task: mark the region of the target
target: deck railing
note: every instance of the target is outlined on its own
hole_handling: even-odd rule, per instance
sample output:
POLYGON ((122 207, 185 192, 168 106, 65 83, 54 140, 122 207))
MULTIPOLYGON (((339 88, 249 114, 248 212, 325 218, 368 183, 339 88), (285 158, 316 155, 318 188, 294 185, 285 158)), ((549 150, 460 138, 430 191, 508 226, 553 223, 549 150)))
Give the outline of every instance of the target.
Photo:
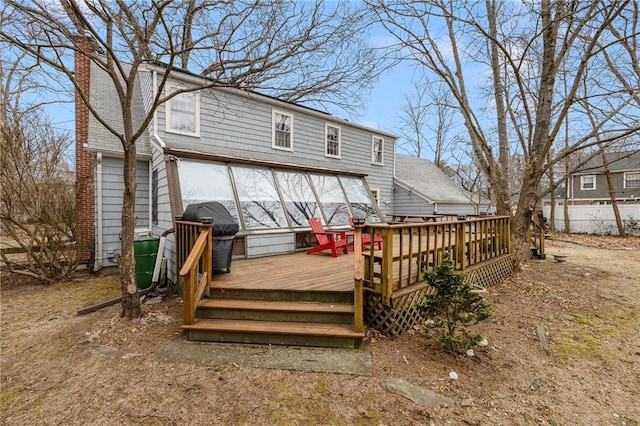
POLYGON ((472 265, 511 253, 510 238, 510 216, 490 216, 443 222, 371 224, 356 228, 355 235, 357 241, 363 232, 370 235, 369 241, 373 241, 375 233, 382 236, 382 250, 378 250, 375 245, 365 246, 360 257, 357 242, 354 246, 356 251, 355 284, 380 293, 384 304, 390 306, 393 293, 423 282, 425 271, 432 268, 439 263, 442 253, 446 251, 450 253, 456 269, 463 270, 472 265), (358 262, 362 265, 361 280, 359 277, 358 262))
POLYGON ((212 277, 212 223, 201 223, 176 221, 176 231, 177 265, 180 270, 179 274, 183 282, 182 292, 183 302, 184 324, 188 325, 194 322, 196 308, 203 295, 208 294, 210 284, 212 277))

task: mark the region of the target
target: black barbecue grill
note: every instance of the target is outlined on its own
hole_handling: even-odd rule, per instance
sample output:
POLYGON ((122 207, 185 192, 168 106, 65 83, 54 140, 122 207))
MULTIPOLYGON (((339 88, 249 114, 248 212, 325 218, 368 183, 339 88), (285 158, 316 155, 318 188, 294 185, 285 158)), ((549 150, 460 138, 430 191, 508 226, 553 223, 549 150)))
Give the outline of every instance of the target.
POLYGON ((239 230, 239 225, 224 206, 218 202, 205 202, 188 205, 183 214, 184 221, 199 222, 204 218, 211 218, 213 221, 212 240, 212 267, 214 271, 223 271, 230 272, 233 249, 233 241, 236 234, 239 230))

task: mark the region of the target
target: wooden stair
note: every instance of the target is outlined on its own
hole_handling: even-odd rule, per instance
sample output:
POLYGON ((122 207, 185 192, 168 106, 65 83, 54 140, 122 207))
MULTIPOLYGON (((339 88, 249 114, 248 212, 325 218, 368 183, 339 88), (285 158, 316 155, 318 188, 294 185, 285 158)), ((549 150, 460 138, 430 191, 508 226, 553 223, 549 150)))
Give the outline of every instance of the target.
POLYGON ((202 300, 197 306, 195 323, 182 326, 189 340, 220 342, 250 343, 307 346, 354 348, 361 345, 364 334, 354 331, 354 317, 353 292, 316 291, 221 289, 215 287, 211 292, 211 298, 202 300))

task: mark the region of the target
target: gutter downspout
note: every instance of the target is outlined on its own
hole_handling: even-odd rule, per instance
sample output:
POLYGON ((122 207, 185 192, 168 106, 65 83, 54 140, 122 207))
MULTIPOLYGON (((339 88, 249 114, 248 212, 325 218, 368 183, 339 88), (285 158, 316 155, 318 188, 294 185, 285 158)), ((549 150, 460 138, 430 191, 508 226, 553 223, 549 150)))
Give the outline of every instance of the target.
POLYGON ((149 181, 148 190, 148 223, 150 232, 152 232, 153 228, 152 216, 153 216, 152 208, 153 204, 153 160, 151 159, 148 164, 148 183, 149 181))
MULTIPOLYGON (((153 138, 157 143, 160 150, 166 149, 166 145, 163 141, 158 134, 158 129, 157 107, 154 111, 152 128, 153 128, 152 134, 153 138)), ((152 71, 153 96, 154 100, 157 96, 157 71, 152 71)))
MULTIPOLYGON (((173 229, 171 229, 166 231, 161 235, 152 278, 152 282, 155 286, 159 279, 167 234, 173 233, 173 229)), ((166 147, 165 142, 160 137, 158 133, 158 126, 157 107, 154 111, 152 125, 152 145, 154 139, 157 144, 156 148, 163 154, 166 147)), ((151 231, 153 229, 152 216, 152 184, 153 162, 153 156, 150 162, 149 173, 149 227, 151 231)), ((152 73, 153 97, 155 100, 158 92, 157 71, 153 70, 152 73)))
POLYGON ((96 152, 96 189, 97 207, 96 205, 97 239, 96 243, 97 249, 97 253, 94 271, 99 271, 103 266, 103 204, 102 206, 103 196, 102 161, 102 152, 96 152))

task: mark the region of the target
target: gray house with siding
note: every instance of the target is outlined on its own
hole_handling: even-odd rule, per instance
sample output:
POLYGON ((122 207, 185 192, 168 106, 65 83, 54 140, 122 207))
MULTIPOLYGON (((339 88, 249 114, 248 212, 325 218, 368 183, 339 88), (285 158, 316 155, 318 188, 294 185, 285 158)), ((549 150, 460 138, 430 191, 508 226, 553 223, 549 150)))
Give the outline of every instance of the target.
POLYGON ((393 191, 393 210, 398 213, 417 214, 443 214, 464 215, 475 214, 488 209, 487 201, 474 202, 474 195, 460 188, 441 170, 430 160, 397 154, 395 158, 395 171, 393 191))
MULTIPOLYGON (((327 228, 348 229, 350 216, 363 216, 370 222, 383 221, 393 205, 393 182, 395 135, 335 117, 329 114, 250 91, 217 87, 182 93, 172 98, 158 108, 147 134, 137 142, 136 232, 158 235, 173 227, 174 218, 181 215, 189 204, 216 200, 225 206, 241 227, 234 242, 234 257, 254 257, 295 252, 316 243, 309 233, 308 217, 320 217, 327 228)), ((89 113, 86 118, 86 141, 78 137, 77 144, 85 159, 92 162, 95 211, 94 216, 95 264, 97 268, 114 265, 120 248, 120 220, 123 188, 122 171, 123 165, 121 143, 89 113)), ((88 63, 91 103, 100 115, 116 125, 120 121, 117 99, 109 78, 96 66, 88 63)), ((139 123, 149 110, 160 78, 167 71, 163 66, 148 64, 140 72, 136 92, 141 94, 134 104, 134 117, 139 123)), ((165 90, 188 87, 201 78, 173 69, 165 90)), ((170 279, 175 279, 174 240, 170 235, 165 248, 170 279)))
MULTIPOLYGON (((598 155, 588 161, 569 177, 569 187, 568 198, 573 205, 585 205, 610 203, 611 197, 602 157, 598 155)), ((626 203, 631 204, 640 203, 640 150, 606 153, 606 159, 608 164, 615 197, 618 203, 626 203)))
MULTIPOLYGON (((233 88, 215 87, 177 94, 158 108, 146 133, 137 143, 136 233, 158 235, 173 228, 175 219, 191 204, 210 201, 221 202, 240 226, 233 248, 234 258, 247 258, 296 252, 315 244, 307 219, 316 216, 330 229, 348 229, 350 216, 364 217, 369 222, 380 222, 398 210, 407 213, 476 213, 467 197, 430 161, 395 155, 396 135, 335 117, 327 113, 250 91, 233 88)), ((96 118, 86 112, 77 114, 76 169, 91 189, 89 196, 93 209, 83 209, 89 235, 85 239, 93 242, 93 262, 96 268, 115 265, 120 248, 120 221, 123 189, 121 144, 96 118)), ((111 81, 100 68, 84 58, 85 65, 75 71, 90 89, 91 103, 101 117, 117 128, 120 118, 117 99, 111 81)), ((133 105, 133 118, 139 124, 152 107, 152 101, 159 88, 159 81, 167 70, 162 64, 148 64, 140 69, 135 90, 138 95, 133 105)), ((180 70, 171 70, 165 92, 202 85, 202 78, 180 70)), ((176 280, 175 239, 169 234, 165 248, 169 279, 176 280)), ((82 112, 84 106, 77 101, 76 110, 82 112)))

